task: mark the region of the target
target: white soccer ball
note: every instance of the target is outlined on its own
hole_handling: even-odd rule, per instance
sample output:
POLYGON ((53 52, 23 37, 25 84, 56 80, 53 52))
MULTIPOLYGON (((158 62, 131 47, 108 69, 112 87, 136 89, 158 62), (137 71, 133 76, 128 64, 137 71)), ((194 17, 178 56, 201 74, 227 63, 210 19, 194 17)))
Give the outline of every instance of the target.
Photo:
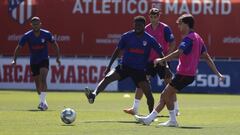
POLYGON ((74 122, 76 118, 76 113, 73 109, 69 108, 64 108, 66 109, 62 110, 61 115, 61 120, 66 124, 70 124, 74 122))

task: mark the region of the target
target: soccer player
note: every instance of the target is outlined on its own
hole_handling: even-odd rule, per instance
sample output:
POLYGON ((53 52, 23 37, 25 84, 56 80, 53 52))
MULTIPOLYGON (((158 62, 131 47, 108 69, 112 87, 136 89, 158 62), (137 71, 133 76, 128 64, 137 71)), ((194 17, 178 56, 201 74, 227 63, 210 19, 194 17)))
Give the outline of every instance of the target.
MULTIPOLYGON (((150 22, 145 28, 147 33, 148 33, 153 36, 162 47, 163 48, 163 52, 165 56, 168 54, 169 54, 174 51, 176 45, 173 34, 170 27, 166 24, 162 22, 159 21, 160 17, 160 10, 156 8, 151 8, 149 11, 149 16, 150 22)), ((158 74, 160 78, 160 79, 164 79, 164 83, 166 84, 170 83, 170 82, 172 78, 172 74, 170 73, 166 73, 165 75, 165 68, 162 66, 160 66, 154 67, 153 61, 157 58, 158 58, 158 54, 152 49, 150 54, 147 72, 147 74, 151 76, 152 77, 156 76, 158 74)), ((135 98, 133 104, 134 105, 130 108, 122 110, 124 111, 124 112, 129 114, 134 115, 138 114, 138 110, 141 98, 142 98, 143 94, 142 90, 140 88, 136 88, 135 98)), ((176 98, 174 104, 174 108, 176 111, 176 115, 179 115, 179 109, 177 101, 176 102, 176 98)))
POLYGON ((44 111, 48 109, 47 101, 46 101, 47 81, 46 81, 49 68, 48 47, 48 43, 51 43, 57 54, 56 61, 59 65, 61 64, 60 59, 60 54, 59 47, 57 43, 52 35, 49 31, 42 29, 41 28, 41 22, 39 17, 32 17, 31 22, 32 30, 26 32, 20 40, 15 50, 12 63, 13 67, 17 62, 17 57, 19 53, 21 48, 26 44, 28 44, 29 49, 30 53, 30 63, 31 71, 36 87, 40 100, 40 102, 37 108, 43 111, 44 111))
MULTIPOLYGON (((149 56, 149 54, 152 48, 158 53, 159 57, 163 56, 161 47, 155 39, 147 33, 145 31, 145 18, 142 16, 138 16, 134 18, 134 30, 127 32, 126 33, 122 35, 117 47, 114 52, 108 65, 106 71, 105 70, 106 76, 100 82, 94 91, 95 92, 91 92, 87 87, 85 90, 85 94, 88 99, 89 103, 93 103, 95 99, 95 98, 100 92, 104 90, 107 85, 112 82, 118 80, 122 80, 126 78, 127 77, 131 77, 137 87, 141 88, 147 99, 148 108, 150 113, 153 109, 154 105, 154 99, 150 89, 150 86, 147 80, 145 71, 147 64, 149 56), (119 65, 114 69, 110 71, 112 65, 114 61, 120 54, 123 54, 121 64, 119 65)), ((168 65, 165 62, 166 66, 168 65)))
POLYGON ((171 82, 165 88, 160 97, 160 101, 153 111, 146 117, 142 117, 135 115, 137 121, 146 125, 149 125, 159 112, 161 112, 165 105, 169 111, 170 117, 168 121, 160 124, 157 126, 162 126, 177 127, 178 125, 176 118, 174 107, 174 95, 193 82, 196 72, 200 57, 204 58, 212 71, 218 76, 220 81, 223 81, 225 78, 217 69, 213 61, 209 55, 207 51, 203 40, 200 35, 195 32, 193 28, 194 28, 194 17, 190 14, 184 14, 178 18, 176 22, 177 22, 180 31, 184 37, 177 50, 170 54, 162 58, 157 58, 154 62, 154 64, 158 64, 164 62, 172 60, 174 58, 179 57, 179 63, 177 67, 177 72, 175 76, 171 82))

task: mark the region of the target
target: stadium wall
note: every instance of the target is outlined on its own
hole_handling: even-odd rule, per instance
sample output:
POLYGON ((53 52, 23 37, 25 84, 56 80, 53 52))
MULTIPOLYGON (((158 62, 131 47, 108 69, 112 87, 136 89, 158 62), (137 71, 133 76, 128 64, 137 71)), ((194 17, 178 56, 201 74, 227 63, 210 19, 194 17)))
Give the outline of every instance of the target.
MULTIPOLYGON (((62 55, 67 56, 111 56, 112 53, 121 35, 122 34, 132 29, 132 21, 134 16, 139 15, 144 15, 149 23, 148 14, 148 10, 152 7, 156 7, 160 9, 162 13, 160 19, 171 27, 177 42, 179 44, 181 37, 175 20, 183 13, 192 13, 196 20, 195 29, 203 38, 210 54, 215 57, 225 57, 240 58, 239 52, 240 50, 240 31, 239 29, 240 19, 239 15, 240 11, 240 0, 120 0, 37 0, 0 0, 0 12, 1 16, 0 27, 0 34, 1 38, 0 43, 0 55, 12 55, 12 52, 16 46, 18 41, 22 35, 30 29, 29 20, 34 16, 39 16, 41 19, 43 28, 51 31, 60 45, 62 55)), ((21 52, 21 55, 28 55, 28 50, 25 46, 21 52)), ((50 54, 54 53, 52 49, 50 49, 50 54)))
MULTIPOLYGON (((49 72, 47 80, 48 85, 48 89, 53 90, 82 90, 87 87, 94 89, 99 81, 103 78, 105 69, 108 63, 108 59, 102 59, 94 58, 96 59, 86 58, 65 58, 61 60, 62 64, 61 66, 57 66, 55 59, 51 58, 50 61, 49 72)), ((35 89, 35 87, 31 74, 29 62, 29 58, 18 58, 16 67, 14 69, 10 63, 12 59, 9 57, 0 58, 0 89, 18 89, 22 90, 31 89, 35 89)), ((106 88, 110 91, 114 91, 118 90, 117 82, 111 84, 106 88)), ((117 64, 114 62, 113 66, 117 64)))
MULTIPOLYGON (((110 59, 106 58, 69 58, 62 58, 62 65, 59 67, 57 66, 54 58, 50 58, 50 70, 48 76, 48 88, 51 90, 62 90, 66 91, 71 90, 81 91, 87 86, 92 89, 96 87, 98 82, 103 78, 104 72, 108 63, 110 59)), ((198 74, 196 77, 194 82, 188 87, 181 91, 187 93, 219 93, 240 94, 240 87, 239 83, 240 71, 239 73, 240 65, 240 61, 234 61, 216 60, 215 63, 220 71, 226 76, 226 80, 223 82, 219 82, 217 77, 209 68, 205 61, 200 61, 198 69, 198 74)), ((27 58, 19 57, 17 63, 18 63, 14 69, 10 64, 12 59, 9 57, 2 57, 0 60, 0 89, 20 89, 18 90, 35 89, 34 83, 32 79, 29 64, 29 59, 27 58)), ((127 78, 125 80, 118 82, 117 81, 109 85, 105 90, 112 91, 134 91, 135 87, 131 79, 127 78)), ((157 76, 151 80, 152 88, 154 92, 158 92, 162 91, 164 87, 161 80, 157 76)), ((178 62, 174 60, 171 64, 171 69, 175 69, 178 62)), ((115 62, 112 67, 116 66, 118 62, 115 62)))

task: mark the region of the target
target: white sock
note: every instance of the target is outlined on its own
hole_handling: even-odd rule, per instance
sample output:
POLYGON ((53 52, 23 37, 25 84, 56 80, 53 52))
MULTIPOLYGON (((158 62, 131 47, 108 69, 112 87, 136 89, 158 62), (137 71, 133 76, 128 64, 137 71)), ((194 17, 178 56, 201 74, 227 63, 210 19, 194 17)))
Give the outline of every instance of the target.
POLYGON ((171 121, 176 121, 176 117, 175 110, 169 110, 170 120, 171 121))
POLYGON ((138 112, 139 104, 140 104, 140 100, 135 98, 134 101, 133 106, 132 107, 136 114, 138 112))
POLYGON ((40 97, 40 102, 47 104, 45 103, 47 103, 46 100, 46 92, 41 92, 40 97))
POLYGON ((174 104, 174 110, 179 110, 179 106, 177 101, 175 101, 174 104))
POLYGON ((158 113, 155 109, 147 116, 147 120, 148 119, 152 121, 157 117, 158 113))

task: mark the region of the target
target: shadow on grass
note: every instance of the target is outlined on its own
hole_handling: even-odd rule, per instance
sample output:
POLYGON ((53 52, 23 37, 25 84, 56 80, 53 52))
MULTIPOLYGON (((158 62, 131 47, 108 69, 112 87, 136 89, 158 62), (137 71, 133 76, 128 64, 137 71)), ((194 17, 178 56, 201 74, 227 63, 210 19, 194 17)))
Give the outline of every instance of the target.
POLYGON ((75 124, 63 124, 60 126, 67 126, 65 127, 75 126, 75 124))
POLYGON ((178 128, 187 129, 203 129, 203 127, 195 126, 181 126, 178 128))
POLYGON ((169 116, 167 115, 159 115, 161 116, 157 116, 157 118, 169 118, 169 116))
MULTIPOLYGON (((167 115, 158 115, 157 118, 169 118, 169 116, 167 115)), ((139 116, 143 117, 147 115, 143 115, 139 114, 138 116, 139 116)))
POLYGON ((139 123, 135 121, 114 121, 108 120, 110 121, 103 120, 101 121, 84 121, 80 123, 139 123))
POLYGON ((48 110, 44 111, 37 109, 31 109, 26 111, 35 112, 42 112, 55 111, 53 110, 48 110))
MULTIPOLYGON (((157 118, 169 118, 169 116, 167 115, 158 115, 157 118)), ((143 115, 139 114, 141 115, 137 115, 143 117, 147 115, 143 115)))

